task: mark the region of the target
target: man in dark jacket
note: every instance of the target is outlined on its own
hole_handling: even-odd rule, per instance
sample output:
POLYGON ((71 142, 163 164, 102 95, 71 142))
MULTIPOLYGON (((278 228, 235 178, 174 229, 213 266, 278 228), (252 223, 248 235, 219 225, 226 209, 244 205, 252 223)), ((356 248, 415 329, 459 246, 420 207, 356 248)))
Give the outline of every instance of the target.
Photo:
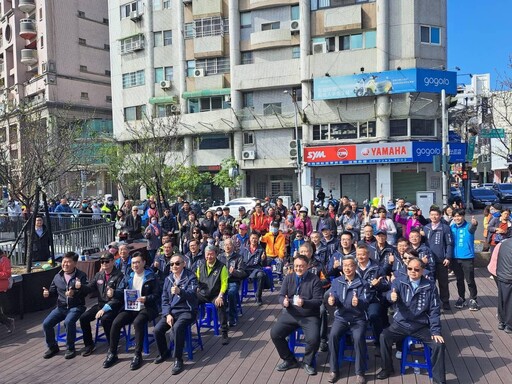
POLYGON ((43 218, 41 216, 37 216, 35 222, 35 236, 33 240, 32 253, 32 261, 47 261, 50 257, 50 245, 51 241, 50 234, 47 229, 43 222, 43 218))
POLYGON ((135 333, 135 347, 134 356, 130 365, 131 370, 138 370, 142 364, 142 352, 145 327, 148 322, 156 318, 159 313, 158 304, 160 296, 158 282, 152 270, 145 269, 146 261, 140 252, 133 253, 131 263, 132 271, 126 275, 114 293, 116 299, 122 301, 125 306, 116 317, 112 325, 109 350, 106 359, 103 364, 103 368, 109 368, 118 360, 117 353, 121 329, 126 325, 132 323, 135 333), (138 291, 136 302, 141 304, 139 309, 133 309, 126 305, 124 298, 125 290, 138 291))
POLYGON ((142 220, 138 212, 138 207, 134 206, 130 215, 127 215, 125 226, 125 229, 128 233, 128 239, 135 240, 143 238, 142 231, 142 220))
POLYGON ((499 244, 499 246, 496 272, 496 276, 498 288, 498 319, 500 322, 499 329, 503 329, 507 334, 512 334, 512 239, 506 239, 499 244))
POLYGON ((43 287, 43 297, 47 298, 57 296, 57 305, 43 321, 43 328, 48 348, 43 357, 46 359, 53 357, 60 351, 56 341, 54 327, 63 320, 66 330, 66 346, 65 359, 73 359, 76 355, 75 347, 76 329, 76 323, 80 317, 86 310, 85 301, 87 294, 87 277, 85 273, 77 269, 76 266, 79 256, 74 252, 67 252, 62 259, 62 270, 56 274, 49 288, 43 287))
POLYGON ((323 289, 319 278, 308 270, 309 259, 305 256, 299 254, 294 260, 294 272, 286 275, 283 281, 278 300, 284 309, 271 329, 271 337, 282 361, 276 368, 279 372, 298 367, 298 363, 293 353, 290 349, 286 338, 300 327, 303 331, 305 340, 304 369, 308 375, 316 375, 316 369, 312 364, 320 343, 320 308, 323 298, 323 289))
POLYGON ((259 241, 260 237, 258 233, 251 233, 249 240, 249 244, 240 250, 245 266, 246 272, 250 281, 256 281, 256 285, 257 289, 256 296, 257 305, 260 306, 263 304, 262 299, 262 292, 266 285, 270 285, 270 282, 267 283, 267 276, 263 269, 266 264, 266 256, 264 250, 259 241))
POLYGON ((400 341, 407 336, 411 336, 421 341, 431 349, 431 355, 433 378, 434 383, 439 384, 446 383, 445 364, 445 346, 443 337, 441 333, 440 308, 440 302, 435 282, 423 277, 424 264, 420 259, 414 258, 409 260, 407 267, 407 277, 398 277, 392 283, 392 288, 386 295, 388 300, 396 305, 396 310, 393 323, 383 331, 380 337, 380 351, 382 359, 382 369, 377 373, 377 378, 381 380, 387 379, 394 371, 391 353, 393 344, 400 341))
POLYGON ((197 286, 197 279, 193 272, 185 268, 185 261, 182 255, 175 254, 171 257, 170 266, 172 272, 165 279, 162 295, 162 318, 154 329, 155 339, 158 347, 159 353, 154 362, 158 364, 162 363, 167 357, 169 352, 165 334, 168 330, 172 328, 172 336, 174 340, 174 355, 175 361, 171 373, 175 375, 179 374, 184 369, 182 356, 185 342, 185 336, 187 327, 194 323, 197 313, 198 302, 196 294, 197 286))
POLYGON ((337 381, 338 377, 339 369, 338 357, 340 340, 348 331, 352 331, 355 353, 355 364, 356 384, 364 384, 366 381, 364 375, 366 370, 365 364, 367 316, 366 311, 371 300, 372 296, 368 283, 361 278, 356 272, 357 268, 357 263, 354 257, 343 257, 343 275, 337 278, 333 281, 327 304, 331 306, 335 306, 334 320, 329 337, 329 348, 330 356, 329 360, 330 370, 330 375, 328 381, 332 383, 337 381))
POLYGON ((228 271, 225 265, 217 259, 217 248, 212 245, 208 245, 205 249, 205 263, 199 263, 196 271, 196 275, 198 282, 198 286, 197 295, 199 304, 213 302, 217 309, 219 320, 221 324, 222 340, 222 344, 225 345, 229 343, 228 334, 227 314, 226 307, 227 303, 224 297, 228 288, 228 271))
POLYGON ((228 295, 229 325, 234 326, 237 324, 238 316, 237 310, 239 299, 240 284, 247 275, 245 271, 245 264, 243 259, 239 253, 235 252, 234 244, 232 238, 228 238, 224 240, 224 252, 219 256, 219 260, 225 265, 228 270, 229 277, 228 280, 228 295))
POLYGON ((124 276, 122 272, 114 267, 114 256, 110 253, 105 253, 100 257, 101 269, 89 283, 86 288, 88 292, 95 292, 98 298, 98 302, 86 311, 80 318, 80 323, 83 334, 84 348, 82 352, 82 356, 90 356, 96 347, 92 336, 91 321, 96 319, 100 319, 107 341, 110 342, 110 333, 113 321, 121 308, 121 302, 113 297, 109 297, 107 293, 109 287, 115 291, 122 280, 124 276))

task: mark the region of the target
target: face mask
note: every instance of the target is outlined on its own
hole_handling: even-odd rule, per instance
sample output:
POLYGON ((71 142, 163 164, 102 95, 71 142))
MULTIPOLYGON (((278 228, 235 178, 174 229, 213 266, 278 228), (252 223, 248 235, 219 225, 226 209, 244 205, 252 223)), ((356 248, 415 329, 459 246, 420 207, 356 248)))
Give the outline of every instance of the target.
POLYGON ((212 239, 210 240, 208 240, 208 245, 214 245, 214 240, 212 239))
POLYGON ((408 216, 411 217, 415 214, 414 213, 413 211, 408 211, 408 216))
POLYGON ((287 220, 291 220, 289 221, 293 220, 293 215, 289 215, 287 218, 289 219, 287 220))
POLYGON ((83 208, 87 208, 88 206, 88 204, 84 203, 82 205, 83 208))
POLYGON ((270 230, 273 235, 274 233, 274 235, 278 233, 279 229, 277 228, 271 228, 271 230, 270 230))
POLYGON ((154 226, 155 224, 156 226, 157 222, 156 220, 152 220, 151 222, 154 226))

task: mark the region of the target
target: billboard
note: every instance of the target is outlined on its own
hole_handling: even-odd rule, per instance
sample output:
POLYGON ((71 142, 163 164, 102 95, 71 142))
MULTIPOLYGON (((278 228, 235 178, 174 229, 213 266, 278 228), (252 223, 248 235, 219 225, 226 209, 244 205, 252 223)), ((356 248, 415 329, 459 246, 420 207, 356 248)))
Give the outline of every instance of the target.
POLYGON ((365 73, 345 76, 314 78, 314 100, 321 100, 338 99, 414 92, 441 93, 442 88, 447 92, 445 93, 454 95, 457 93, 456 72, 417 68, 410 69, 365 73))
MULTIPOLYGON (((304 162, 309 166, 347 165, 368 164, 399 163, 408 163, 412 162, 431 163, 434 155, 440 155, 442 152, 442 143, 439 141, 426 142, 414 141, 412 142, 378 143, 366 144, 338 145, 327 146, 309 147, 304 147, 304 162)), ((466 143, 450 143, 450 163, 458 163, 465 162, 466 152, 466 143)))

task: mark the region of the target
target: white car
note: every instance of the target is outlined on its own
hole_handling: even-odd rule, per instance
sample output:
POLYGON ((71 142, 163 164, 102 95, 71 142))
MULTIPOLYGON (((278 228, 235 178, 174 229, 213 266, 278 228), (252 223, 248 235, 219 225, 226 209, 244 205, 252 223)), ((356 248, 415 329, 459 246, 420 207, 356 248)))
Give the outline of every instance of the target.
POLYGON ((212 207, 208 210, 216 211, 218 208, 222 208, 226 207, 230 208, 230 214, 235 217, 238 215, 238 211, 239 207, 243 206, 247 212, 255 207, 256 203, 259 199, 260 203, 263 200, 253 197, 248 197, 244 198, 237 198, 232 200, 228 202, 224 205, 212 207))

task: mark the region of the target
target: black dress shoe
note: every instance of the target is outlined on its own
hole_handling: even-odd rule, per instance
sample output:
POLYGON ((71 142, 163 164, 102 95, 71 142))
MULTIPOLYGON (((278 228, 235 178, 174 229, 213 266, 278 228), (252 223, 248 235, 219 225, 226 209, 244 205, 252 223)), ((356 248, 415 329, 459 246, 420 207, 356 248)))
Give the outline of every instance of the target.
POLYGON ((59 348, 56 344, 55 346, 49 347, 45 353, 44 353, 43 357, 44 359, 48 359, 54 356, 59 353, 59 348))
POLYGON ((377 374, 377 379, 382 380, 386 379, 390 377, 392 373, 394 373, 393 371, 389 372, 387 370, 383 369, 381 369, 377 374))
POLYGON ((285 371, 298 367, 298 364, 296 360, 294 359, 292 360, 285 360, 276 367, 276 370, 279 371, 285 371))
POLYGON ((327 352, 328 350, 328 344, 326 340, 321 340, 320 344, 319 349, 321 352, 327 352))
POLYGON ((222 345, 227 345, 229 342, 228 334, 227 333, 223 333, 222 336, 222 345))
POLYGON ((135 354, 130 365, 130 369, 132 370, 136 370, 140 368, 142 364, 142 355, 140 354, 135 354))
POLYGON ((155 358, 154 363, 155 364, 160 364, 166 360, 170 354, 167 352, 162 355, 159 355, 155 358))
POLYGON ((329 377, 327 381, 330 383, 335 383, 338 379, 338 374, 335 372, 330 372, 329 377))
POLYGON ((91 355, 94 351, 95 350, 95 346, 94 344, 92 345, 85 346, 82 352, 82 356, 86 357, 91 355))
POLYGON ((103 363, 103 367, 105 368, 109 368, 115 364, 117 362, 118 358, 117 354, 115 354, 109 351, 105 360, 103 363))
POLYGON ((67 349, 64 356, 65 359, 71 359, 75 357, 76 356, 76 352, 75 349, 67 349))
POLYGON ((317 372, 315 368, 311 365, 304 363, 303 365, 304 369, 307 374, 312 376, 317 374, 317 372))
POLYGON ((180 373, 184 370, 183 360, 179 359, 176 359, 174 363, 174 365, 171 371, 172 376, 173 375, 176 375, 180 373))

